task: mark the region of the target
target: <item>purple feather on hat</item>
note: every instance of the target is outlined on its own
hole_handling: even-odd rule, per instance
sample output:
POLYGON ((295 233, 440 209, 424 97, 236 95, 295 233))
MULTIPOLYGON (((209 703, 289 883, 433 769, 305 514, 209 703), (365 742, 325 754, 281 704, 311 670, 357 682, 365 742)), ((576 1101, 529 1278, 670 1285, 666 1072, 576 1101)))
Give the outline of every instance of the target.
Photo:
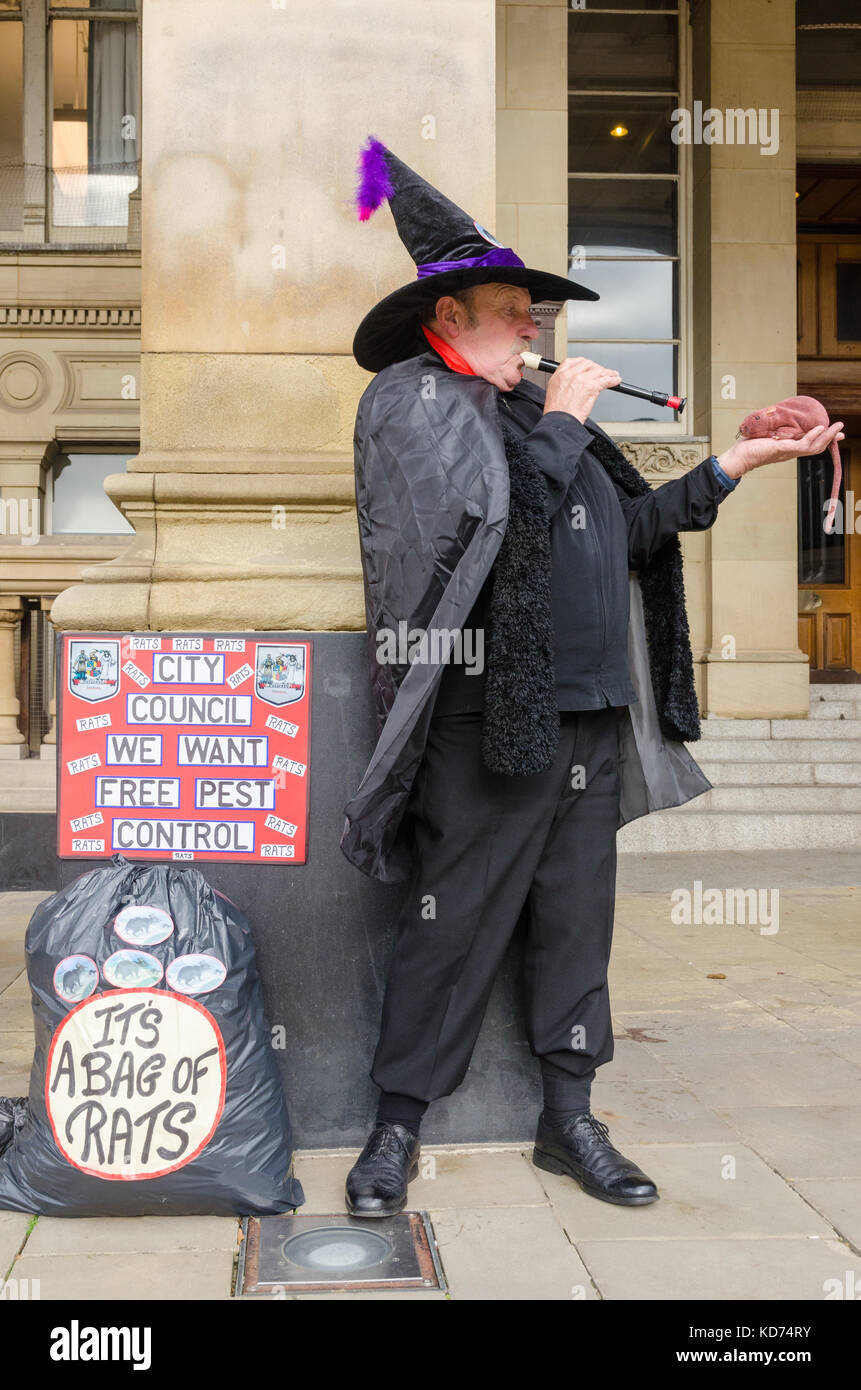
POLYGON ((359 182, 355 199, 359 220, 366 221, 380 205, 383 200, 392 197, 395 191, 390 179, 385 157, 386 147, 375 137, 369 136, 365 146, 360 149, 358 165, 359 182))

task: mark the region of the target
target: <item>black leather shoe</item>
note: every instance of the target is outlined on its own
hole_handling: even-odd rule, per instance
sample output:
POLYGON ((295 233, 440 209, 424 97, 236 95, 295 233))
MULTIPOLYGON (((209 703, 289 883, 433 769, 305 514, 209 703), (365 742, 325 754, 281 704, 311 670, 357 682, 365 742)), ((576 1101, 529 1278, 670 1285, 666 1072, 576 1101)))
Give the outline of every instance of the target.
POLYGON ((407 1184, 417 1176, 421 1140, 402 1125, 383 1121, 375 1124, 362 1152, 348 1175, 346 1182, 346 1207, 349 1214, 364 1217, 387 1217, 401 1211, 407 1203, 407 1184))
POLYGON ((532 1161, 540 1169, 556 1174, 572 1176, 585 1192, 602 1200, 621 1205, 643 1205, 657 1200, 659 1196, 656 1186, 633 1161, 624 1157, 610 1142, 608 1127, 589 1112, 573 1116, 564 1126, 552 1127, 545 1123, 543 1113, 539 1118, 532 1161))

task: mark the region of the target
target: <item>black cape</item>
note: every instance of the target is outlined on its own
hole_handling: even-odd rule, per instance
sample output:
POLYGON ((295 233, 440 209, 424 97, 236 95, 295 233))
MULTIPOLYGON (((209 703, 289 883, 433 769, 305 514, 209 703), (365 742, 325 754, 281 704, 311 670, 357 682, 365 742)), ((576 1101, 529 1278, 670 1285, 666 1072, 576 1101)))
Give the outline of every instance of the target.
MULTIPOLYGON (((377 663, 377 634, 383 629, 455 633, 463 627, 499 549, 508 516, 508 472, 494 386, 481 377, 441 371, 438 356, 430 351, 383 369, 368 386, 359 403, 354 436, 357 511, 364 581, 369 671, 380 735, 362 782, 346 807, 341 847, 348 860, 367 875, 387 883, 406 880, 414 867, 411 840, 403 831, 405 809, 424 750, 436 693, 446 665, 430 643, 429 659, 403 665, 377 663)), ((639 576, 630 574, 629 665, 638 702, 626 707, 619 728, 621 791, 619 826, 654 811, 680 805, 712 787, 666 718, 660 718, 656 707, 639 576)), ((689 648, 675 646, 669 675, 681 689, 692 689, 689 648)), ((588 427, 619 454, 611 438, 589 420, 588 427)), ((526 381, 520 385, 543 403, 544 392, 526 381)), ((686 736, 695 739, 700 731, 694 719, 686 736)), ((657 689, 666 683, 666 672, 660 671, 657 689)), ((631 467, 640 489, 647 484, 631 467)), ((619 481, 624 470, 617 464, 613 471, 619 481)))

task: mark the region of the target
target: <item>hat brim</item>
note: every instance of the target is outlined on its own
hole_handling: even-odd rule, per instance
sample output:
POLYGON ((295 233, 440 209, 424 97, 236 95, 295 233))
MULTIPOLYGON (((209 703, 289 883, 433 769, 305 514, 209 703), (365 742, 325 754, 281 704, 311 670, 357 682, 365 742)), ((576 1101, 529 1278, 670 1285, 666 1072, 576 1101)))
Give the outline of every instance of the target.
POLYGON ((564 301, 568 299, 597 300, 601 297, 595 292, 564 277, 524 267, 497 266, 448 271, 406 285, 388 295, 369 311, 358 327, 352 345, 353 355, 360 366, 369 372, 378 372, 390 365, 417 355, 421 348, 417 343, 417 331, 422 310, 442 296, 479 284, 499 282, 523 287, 529 290, 533 303, 564 301))

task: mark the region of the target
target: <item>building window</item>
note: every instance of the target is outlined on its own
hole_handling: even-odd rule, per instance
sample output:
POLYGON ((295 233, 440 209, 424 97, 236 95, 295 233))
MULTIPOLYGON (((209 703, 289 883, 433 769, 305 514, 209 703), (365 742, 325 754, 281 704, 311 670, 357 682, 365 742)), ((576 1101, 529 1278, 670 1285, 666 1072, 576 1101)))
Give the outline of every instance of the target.
MULTIPOLYGON (((672 113, 680 106, 683 36, 678 8, 657 0, 638 0, 635 10, 604 0, 600 6, 568 11, 569 225, 569 274, 600 293, 598 302, 568 301, 568 353, 595 359, 619 371, 625 381, 684 396, 687 368, 681 352, 680 313, 681 149, 672 139, 672 113)), ((678 434, 679 415, 617 392, 603 392, 598 402, 595 418, 611 424, 621 422, 668 426, 678 434)))
POLYGON ((52 534, 77 534, 124 535, 133 533, 133 528, 103 490, 104 479, 112 473, 126 473, 128 461, 140 451, 136 445, 123 452, 86 452, 70 451, 56 455, 52 476, 51 529, 52 534))
POLYGON ((139 20, 137 0, 81 0, 64 6, 49 0, 0 0, 0 241, 107 244, 125 243, 128 235, 130 194, 138 187, 140 104, 139 61, 139 20))
POLYGON ((3 235, 20 233, 23 223, 23 212, 25 201, 25 177, 23 135, 24 92, 23 81, 23 28, 20 0, 0 0, 0 16, 4 21, 0 26, 0 229, 3 235))
MULTIPOLYGON (((52 223, 57 227, 82 226, 128 227, 128 197, 137 185, 138 157, 138 85, 137 34, 135 22, 57 18, 51 5, 51 119, 52 223)), ((130 10, 133 20, 136 0, 90 0, 90 9, 130 10)))
POLYGON ((861 83, 861 10, 857 0, 796 0, 796 66, 798 87, 808 89, 858 88, 861 83))

